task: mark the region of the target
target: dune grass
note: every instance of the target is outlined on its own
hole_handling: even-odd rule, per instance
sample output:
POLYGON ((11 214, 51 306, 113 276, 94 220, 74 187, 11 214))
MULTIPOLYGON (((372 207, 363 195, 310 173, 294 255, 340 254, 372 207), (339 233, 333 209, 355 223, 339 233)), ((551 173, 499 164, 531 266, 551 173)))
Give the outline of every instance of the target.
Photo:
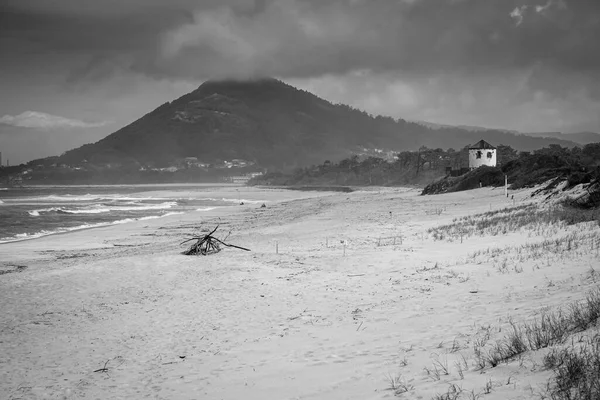
POLYGON ((571 344, 565 348, 553 349, 544 357, 544 366, 548 369, 553 370, 554 374, 553 381, 548 383, 546 391, 546 397, 553 400, 593 400, 600 399, 600 334, 596 332, 593 336, 585 338, 580 342, 571 344))
POLYGON ((443 240, 451 242, 464 240, 474 236, 492 236, 503 235, 525 229, 539 236, 547 236, 549 227, 551 230, 584 222, 594 222, 600 226, 600 209, 585 209, 575 208, 565 204, 557 204, 541 208, 538 204, 526 204, 459 218, 455 218, 452 223, 431 228, 427 232, 435 240, 443 240))

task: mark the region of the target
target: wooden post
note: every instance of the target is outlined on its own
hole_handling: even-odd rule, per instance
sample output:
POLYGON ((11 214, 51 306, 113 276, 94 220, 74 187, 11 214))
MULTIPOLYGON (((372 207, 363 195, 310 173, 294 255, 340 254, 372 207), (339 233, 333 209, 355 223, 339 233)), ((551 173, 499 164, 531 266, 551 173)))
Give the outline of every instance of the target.
POLYGON ((505 194, 508 199, 508 182, 506 173, 505 175, 505 194))
POLYGON ((278 254, 278 241, 276 241, 276 254, 278 254))

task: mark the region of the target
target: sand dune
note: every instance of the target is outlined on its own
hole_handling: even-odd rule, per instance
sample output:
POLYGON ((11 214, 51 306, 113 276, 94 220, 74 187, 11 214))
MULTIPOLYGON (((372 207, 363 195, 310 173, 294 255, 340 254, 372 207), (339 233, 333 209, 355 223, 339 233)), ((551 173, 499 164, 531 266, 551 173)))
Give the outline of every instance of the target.
POLYGON ((479 394, 486 399, 530 399, 542 390, 552 373, 541 368, 538 352, 490 369, 476 370, 473 347, 477 340, 502 338, 512 321, 529 321, 547 307, 553 308, 582 298, 595 284, 594 266, 598 266, 599 252, 593 247, 600 230, 592 224, 533 226, 471 232, 435 238, 429 229, 452 223, 455 218, 536 202, 527 190, 514 192, 514 202, 504 197, 504 190, 488 188, 423 198, 416 189, 381 188, 347 193, 315 193, 268 191, 245 198, 270 200, 266 209, 254 203, 117 226, 89 230, 0 246, 0 285, 0 398, 15 399, 373 399, 394 398, 429 399, 455 384, 465 391, 479 394), (253 249, 249 253, 229 248, 209 257, 183 257, 179 243, 202 227, 209 229, 219 224, 221 233, 231 232, 228 242, 253 249), (575 237, 577 244, 561 251, 538 250, 528 245, 568 235, 575 237))

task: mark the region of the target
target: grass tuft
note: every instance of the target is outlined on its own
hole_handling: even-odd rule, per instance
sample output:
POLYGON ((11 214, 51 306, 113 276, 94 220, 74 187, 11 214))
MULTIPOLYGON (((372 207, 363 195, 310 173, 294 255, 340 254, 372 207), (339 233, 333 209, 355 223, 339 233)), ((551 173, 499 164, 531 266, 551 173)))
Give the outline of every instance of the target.
POLYGON ((566 348, 560 349, 552 349, 544 358, 544 366, 548 369, 552 369, 554 373, 554 377, 548 385, 547 393, 550 399, 555 400, 595 400, 600 399, 600 334, 596 333, 593 337, 588 338, 582 345, 572 345, 566 348))

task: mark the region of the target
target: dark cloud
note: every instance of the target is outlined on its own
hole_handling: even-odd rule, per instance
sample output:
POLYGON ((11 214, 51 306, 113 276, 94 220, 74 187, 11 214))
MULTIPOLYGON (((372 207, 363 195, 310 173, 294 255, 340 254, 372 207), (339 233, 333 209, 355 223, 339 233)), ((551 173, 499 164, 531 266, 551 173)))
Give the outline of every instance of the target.
POLYGON ((382 114, 404 119, 428 121, 444 124, 482 126, 492 128, 512 129, 526 132, 543 131, 556 131, 573 132, 598 129, 600 125, 600 101, 591 100, 584 89, 579 88, 570 91, 560 98, 544 91, 532 90, 529 85, 530 73, 517 71, 503 75, 487 76, 464 76, 448 74, 405 80, 402 73, 373 73, 364 71, 351 73, 341 76, 326 76, 315 78, 291 80, 293 84, 336 102, 346 103, 374 114, 382 114))
MULTIPOLYGON (((600 54, 597 50, 597 41, 600 36, 600 0, 205 0, 64 0, 57 2, 42 0, 4 0, 0 20, 0 73, 11 76, 25 69, 32 75, 45 70, 64 71, 53 75, 53 79, 68 87, 102 88, 102 84, 129 87, 127 79, 164 84, 165 80, 198 82, 210 78, 257 76, 276 76, 308 85, 316 79, 329 88, 348 84, 347 99, 372 110, 400 117, 402 112, 413 112, 424 119, 430 116, 443 123, 483 115, 496 126, 504 125, 497 115, 527 127, 534 125, 520 109, 561 126, 583 126, 600 128, 597 118, 600 95, 600 54), (376 82, 361 101, 356 71, 367 71, 366 78, 376 82)), ((465 123, 486 124, 483 119, 465 123)), ((111 116, 98 116, 99 121, 111 116)))
MULTIPOLYGON (((22 1, 10 0, 5 8, 2 19, 2 37, 36 45, 49 51, 89 57, 92 66, 97 59, 103 69, 108 58, 115 64, 150 74, 204 78, 219 75, 259 74, 285 76, 310 76, 328 73, 342 73, 361 68, 428 73, 482 69, 522 68, 541 63, 560 70, 592 71, 600 67, 600 56, 596 50, 600 29, 600 3, 596 0, 449 0, 375 1, 353 0, 321 1, 300 0, 174 1, 101 1, 74 0, 49 3, 43 0, 22 1), (520 9, 518 19, 513 15, 520 9)), ((4 53, 19 50, 3 48, 4 53)))
POLYGON ((566 2, 539 0, 528 0, 519 26, 509 14, 516 8, 524 6, 524 2, 511 0, 495 1, 466 0, 460 1, 418 0, 409 4, 399 1, 346 1, 314 2, 287 0, 269 3, 263 12, 250 18, 229 8, 196 11, 192 20, 162 34, 162 43, 156 66, 161 71, 196 77, 206 74, 253 72, 259 74, 289 76, 310 76, 326 73, 344 73, 355 69, 366 68, 377 71, 401 71, 427 74, 452 71, 462 72, 498 70, 531 67, 540 63, 558 70, 575 71, 592 71, 599 66, 600 57, 595 49, 600 32, 600 2, 581 0, 566 2))

